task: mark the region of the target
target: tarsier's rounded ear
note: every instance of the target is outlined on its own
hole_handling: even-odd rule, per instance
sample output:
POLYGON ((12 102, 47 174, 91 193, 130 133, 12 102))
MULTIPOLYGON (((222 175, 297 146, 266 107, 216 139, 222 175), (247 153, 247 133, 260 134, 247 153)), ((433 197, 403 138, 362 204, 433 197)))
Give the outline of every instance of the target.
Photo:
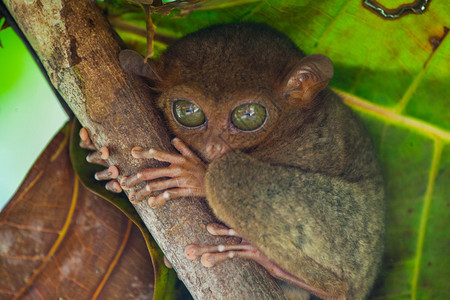
POLYGON ((160 81, 160 78, 156 72, 152 69, 151 65, 146 62, 144 57, 135 51, 129 49, 125 49, 120 52, 119 57, 119 61, 122 68, 127 72, 135 74, 139 76, 144 77, 152 81, 160 81))
POLYGON ((284 81, 284 91, 292 104, 306 105, 312 101, 320 91, 324 89, 333 76, 334 71, 332 62, 328 57, 318 54, 314 54, 305 57, 296 65, 292 69, 288 74, 284 81))

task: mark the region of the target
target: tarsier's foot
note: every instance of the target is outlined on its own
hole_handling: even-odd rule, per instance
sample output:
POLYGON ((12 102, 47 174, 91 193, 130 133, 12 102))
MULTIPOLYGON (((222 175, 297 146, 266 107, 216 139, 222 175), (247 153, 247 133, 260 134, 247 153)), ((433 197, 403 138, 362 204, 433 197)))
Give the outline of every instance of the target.
POLYGON ((134 147, 132 150, 132 157, 139 159, 155 159, 159 161, 171 163, 168 167, 144 169, 130 176, 122 178, 120 182, 123 189, 127 190, 132 188, 138 184, 145 181, 149 181, 143 188, 131 191, 129 197, 131 202, 139 202, 147 198, 149 205, 154 208, 164 205, 168 200, 186 196, 205 196, 203 179, 206 169, 205 163, 183 142, 180 139, 176 138, 171 141, 180 154, 166 152, 153 149, 145 149, 141 147, 134 147), (161 194, 154 195, 159 192, 161 194))
POLYGON ((110 180, 106 183, 105 188, 111 192, 120 193, 122 189, 119 183, 116 179, 119 175, 119 169, 115 166, 108 166, 106 161, 109 157, 109 151, 107 147, 102 147, 97 151, 95 146, 90 139, 88 131, 84 128, 82 128, 79 133, 80 137, 80 147, 86 149, 90 150, 94 150, 95 152, 89 154, 86 159, 89 163, 98 164, 109 168, 102 171, 95 173, 95 179, 100 181, 101 180, 110 180))
MULTIPOLYGON (((206 246, 192 245, 188 245, 185 250, 186 258, 193 260, 201 257, 201 262, 206 267, 212 267, 217 264, 232 258, 238 257, 257 260, 262 253, 252 245, 243 240, 239 244, 227 245, 210 245, 206 246)), ((237 232, 222 225, 215 223, 207 224, 207 231, 211 234, 217 236, 225 236, 240 237, 237 232)))
MULTIPOLYGON (((189 245, 184 249, 187 258, 193 260, 201 257, 201 263, 206 267, 211 267, 232 258, 240 258, 251 259, 255 261, 265 268, 271 275, 286 282, 308 290, 312 289, 305 282, 292 275, 284 270, 276 264, 271 261, 260 251, 242 238, 241 244, 209 246, 189 245)), ((214 223, 207 225, 207 229, 210 234, 217 236, 227 236, 240 237, 237 232, 222 225, 214 223)))

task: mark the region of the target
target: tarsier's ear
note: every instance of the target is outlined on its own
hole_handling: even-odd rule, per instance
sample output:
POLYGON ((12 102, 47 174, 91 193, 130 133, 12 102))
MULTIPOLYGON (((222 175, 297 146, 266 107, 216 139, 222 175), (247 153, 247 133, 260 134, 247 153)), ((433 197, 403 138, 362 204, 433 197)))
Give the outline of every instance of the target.
POLYGON ((151 65, 146 62, 144 57, 138 53, 132 50, 127 49, 121 51, 119 55, 119 61, 122 68, 127 72, 135 74, 139 76, 144 77, 152 81, 160 81, 160 78, 156 72, 152 69, 151 65))
POLYGON ((298 104, 303 105, 307 105, 315 98, 317 94, 325 88, 333 76, 333 66, 331 60, 326 56, 318 54, 314 54, 305 57, 289 72, 283 83, 284 92, 292 105, 298 104))

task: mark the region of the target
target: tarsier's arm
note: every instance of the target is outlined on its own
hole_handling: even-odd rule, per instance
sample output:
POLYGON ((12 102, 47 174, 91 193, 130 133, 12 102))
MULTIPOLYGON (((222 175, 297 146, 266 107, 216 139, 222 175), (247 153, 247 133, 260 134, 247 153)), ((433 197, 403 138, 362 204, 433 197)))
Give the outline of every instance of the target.
POLYGON ((373 251, 380 251, 379 240, 383 226, 377 217, 384 210, 377 201, 370 203, 372 199, 380 199, 381 190, 369 182, 350 183, 338 177, 306 172, 296 167, 276 166, 256 160, 248 155, 240 153, 229 153, 209 166, 205 179, 207 199, 215 214, 220 216, 225 223, 233 228, 239 228, 241 235, 259 248, 271 260, 276 260, 281 267, 303 280, 309 285, 326 292, 320 296, 328 298, 349 295, 362 295, 371 287, 364 286, 366 279, 372 279, 377 270, 373 251))

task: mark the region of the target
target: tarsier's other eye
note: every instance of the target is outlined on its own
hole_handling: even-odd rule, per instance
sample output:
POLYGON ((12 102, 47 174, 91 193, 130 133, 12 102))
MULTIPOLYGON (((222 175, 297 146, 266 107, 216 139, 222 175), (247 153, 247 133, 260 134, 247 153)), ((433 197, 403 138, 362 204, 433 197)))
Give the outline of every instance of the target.
POLYGON ((261 105, 254 103, 248 103, 239 106, 235 108, 232 112, 231 116, 231 120, 234 126, 240 130, 245 131, 251 131, 256 129, 263 125, 266 118, 266 109, 261 105))
POLYGON ((203 112, 198 105, 188 101, 184 100, 175 100, 173 103, 173 112, 174 116, 179 123, 187 127, 197 127, 205 123, 205 116, 203 112))

